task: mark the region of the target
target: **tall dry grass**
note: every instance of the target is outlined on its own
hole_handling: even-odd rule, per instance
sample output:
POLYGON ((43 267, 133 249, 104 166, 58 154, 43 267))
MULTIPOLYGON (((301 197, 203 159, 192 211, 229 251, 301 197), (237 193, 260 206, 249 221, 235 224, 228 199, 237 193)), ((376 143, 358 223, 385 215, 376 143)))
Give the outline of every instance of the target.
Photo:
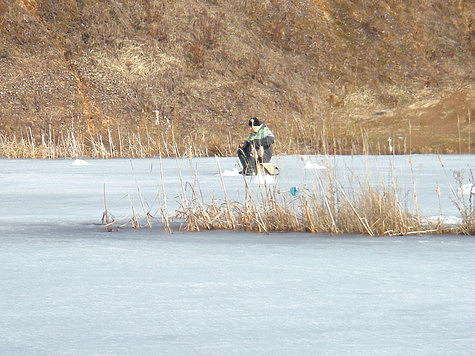
POLYGON ((343 234, 348 233, 373 236, 422 234, 427 233, 439 233, 447 231, 440 226, 417 218, 417 214, 406 209, 400 199, 396 184, 390 187, 381 186, 375 187, 367 183, 360 183, 347 192, 337 178, 329 173, 322 177, 316 176, 313 187, 303 189, 298 197, 292 198, 280 192, 278 186, 262 186, 258 192, 253 192, 246 184, 246 199, 240 202, 222 201, 212 201, 206 204, 194 190, 189 197, 182 197, 180 210, 178 209, 176 217, 183 220, 183 230, 194 231, 217 229, 255 231, 261 232, 284 231, 343 234))
MULTIPOLYGON (((454 178, 455 182, 454 185, 450 184, 450 188, 452 195, 452 200, 459 212, 462 219, 462 221, 458 228, 465 235, 475 235, 475 181, 472 169, 467 172, 457 171, 454 172, 454 178), (468 183, 464 183, 467 177, 463 175, 468 176, 468 183)), ((439 157, 442 166, 445 166, 440 156, 439 157)))
MULTIPOLYGON (((29 126, 18 134, 0 134, 0 157, 13 158, 38 158, 45 159, 87 157, 98 158, 140 158, 157 156, 170 157, 189 155, 196 157, 223 156, 235 156, 238 145, 248 134, 247 125, 243 124, 239 131, 235 130, 228 131, 219 129, 205 130, 199 127, 187 130, 157 110, 155 120, 133 126, 111 125, 96 131, 74 125, 57 129, 50 125, 45 132, 35 133, 29 126)), ((281 155, 298 154, 327 154, 331 155, 364 154, 407 154, 412 152, 410 143, 413 137, 382 137, 376 140, 371 138, 368 130, 356 125, 345 127, 337 126, 332 117, 315 108, 317 104, 307 102, 305 110, 307 114, 299 118, 293 116, 285 120, 274 118, 265 121, 276 137, 274 152, 281 155)))
MULTIPOLYGON (((427 219, 421 215, 418 207, 416 187, 413 183, 413 194, 415 201, 415 207, 410 209, 407 199, 407 192, 401 192, 394 176, 389 186, 384 184, 371 184, 367 176, 344 185, 331 169, 327 169, 322 175, 316 169, 312 185, 302 188, 299 195, 293 196, 281 191, 278 184, 267 185, 265 181, 256 189, 251 187, 244 176, 245 196, 241 201, 229 200, 224 180, 220 174, 223 199, 205 198, 200 190, 199 180, 196 171, 190 182, 184 182, 179 170, 179 176, 182 188, 178 196, 179 206, 175 212, 168 212, 165 187, 162 183, 163 200, 160 209, 161 222, 167 231, 172 232, 172 226, 180 225, 180 229, 187 231, 220 230, 254 231, 264 233, 281 231, 340 234, 361 234, 371 236, 404 236, 418 234, 475 234, 475 213, 472 193, 468 194, 468 199, 463 195, 461 175, 457 175, 455 184, 461 186, 456 189, 451 185, 454 201, 462 217, 461 223, 449 226, 440 220, 427 219)), ((134 209, 133 216, 125 225, 130 223, 134 228, 141 225, 134 209)), ((106 225, 109 230, 111 225, 120 227, 120 222, 114 221, 106 225)), ((144 209, 147 224, 150 228, 149 212, 144 209)), ((473 176, 471 175, 471 187, 473 191, 473 176)))
POLYGON ((56 132, 52 130, 35 136, 29 127, 18 136, 14 134, 10 135, 0 134, 0 157, 16 159, 31 158, 47 159, 84 157, 99 158, 141 158, 157 156, 170 157, 180 156, 191 154, 196 157, 219 155, 222 156, 234 154, 234 144, 230 137, 220 138, 219 144, 213 145, 213 140, 218 138, 208 137, 197 132, 191 132, 185 136, 177 134, 172 122, 147 126, 138 126, 134 129, 117 127, 112 129, 107 129, 104 134, 100 133, 94 135, 80 130, 56 132))
MULTIPOLYGON (((235 156, 239 142, 246 138, 246 127, 240 132, 222 132, 195 130, 184 133, 172 121, 158 120, 148 125, 143 125, 133 128, 111 127, 102 132, 94 134, 78 128, 67 130, 63 129, 58 132, 51 128, 46 132, 35 135, 29 126, 19 134, 0 134, 0 157, 11 158, 31 158, 48 159, 86 157, 99 158, 140 158, 157 156, 168 157, 183 156, 189 154, 195 157, 224 156, 235 156)), ((277 120, 271 120, 269 125, 277 138, 274 149, 277 154, 404 154, 410 152, 402 141, 395 140, 394 148, 390 148, 386 140, 379 142, 371 142, 366 131, 362 129, 347 132, 340 136, 329 128, 326 118, 316 122, 310 118, 300 120, 294 119, 279 125, 277 120)))

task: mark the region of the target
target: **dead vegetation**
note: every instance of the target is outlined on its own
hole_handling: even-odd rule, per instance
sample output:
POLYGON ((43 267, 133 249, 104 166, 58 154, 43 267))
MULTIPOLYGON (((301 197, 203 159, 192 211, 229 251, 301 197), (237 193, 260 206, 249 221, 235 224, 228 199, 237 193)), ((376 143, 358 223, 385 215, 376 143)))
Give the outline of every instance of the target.
POLYGON ((98 156, 165 154, 174 139, 167 128, 171 125, 182 153, 192 144, 197 155, 231 154, 245 131, 241 126, 251 114, 263 117, 279 138, 275 151, 284 153, 349 152, 387 153, 387 139, 407 138, 397 152, 470 152, 473 144, 474 60, 473 3, 464 0, 427 2, 380 0, 335 1, 247 0, 229 1, 149 0, 127 1, 99 0, 0 0, 0 133, 3 144, 0 155, 11 157, 43 157, 74 156, 80 148, 81 154, 98 156), (56 147, 57 153, 49 154, 35 150, 43 140, 56 147), (28 141, 36 146, 23 148, 28 141), (66 152, 64 145, 76 149, 66 152))
MULTIPOLYGON (((320 173, 314 169, 313 184, 298 189, 297 194, 281 190, 277 179, 276 184, 267 184, 265 179, 257 187, 251 187, 244 176, 243 181, 245 191, 241 201, 229 200, 226 186, 217 160, 221 180, 222 198, 204 197, 196 171, 189 181, 184 181, 179 169, 178 173, 182 188, 177 197, 179 207, 174 212, 167 209, 166 187, 162 184, 159 196, 153 201, 159 201, 159 207, 153 209, 160 214, 151 213, 152 207, 145 208, 144 200, 137 185, 138 193, 144 215, 138 213, 131 202, 132 216, 124 222, 115 219, 108 210, 104 193, 105 210, 103 214, 103 223, 109 232, 126 227, 138 228, 157 224, 172 234, 174 228, 184 231, 220 230, 253 231, 262 233, 279 232, 299 232, 341 234, 360 234, 370 236, 401 236, 431 234, 456 234, 473 235, 475 231, 475 205, 473 201, 475 193, 473 172, 469 171, 468 184, 463 184, 466 180, 462 172, 456 172, 454 177, 447 177, 453 201, 460 213, 461 220, 457 223, 446 223, 442 216, 430 219, 421 215, 417 199, 417 191, 414 183, 412 192, 402 192, 396 179, 392 174, 389 185, 370 183, 369 174, 357 177, 353 174, 351 181, 344 183, 330 167, 320 173), (408 195, 414 196, 414 202, 409 202, 408 195)), ((190 166, 193 158, 189 155, 190 166)), ((443 160, 439 158, 443 167, 443 160)))
POLYGON ((277 186, 268 186, 263 184, 257 193, 246 184, 246 198, 238 203, 230 200, 205 202, 193 189, 189 196, 181 196, 181 208, 176 211, 176 218, 183 221, 182 228, 188 231, 212 230, 216 229, 227 230, 255 231, 266 233, 280 231, 341 234, 349 233, 373 236, 385 236, 422 234, 455 233, 466 232, 463 227, 451 229, 437 222, 429 222, 408 209, 399 196, 398 187, 395 181, 391 187, 382 186, 375 187, 363 182, 358 182, 349 190, 343 187, 338 178, 329 171, 321 177, 316 172, 314 186, 303 189, 297 197, 288 198, 288 194, 282 194, 277 186))

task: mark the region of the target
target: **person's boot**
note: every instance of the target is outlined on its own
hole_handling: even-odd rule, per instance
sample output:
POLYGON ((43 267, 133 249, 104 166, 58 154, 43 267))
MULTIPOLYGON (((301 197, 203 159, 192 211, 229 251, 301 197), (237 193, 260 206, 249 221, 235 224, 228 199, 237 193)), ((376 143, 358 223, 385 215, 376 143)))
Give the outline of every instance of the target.
POLYGON ((256 175, 256 163, 254 158, 252 157, 250 157, 246 168, 245 170, 245 174, 249 176, 252 175, 256 175))

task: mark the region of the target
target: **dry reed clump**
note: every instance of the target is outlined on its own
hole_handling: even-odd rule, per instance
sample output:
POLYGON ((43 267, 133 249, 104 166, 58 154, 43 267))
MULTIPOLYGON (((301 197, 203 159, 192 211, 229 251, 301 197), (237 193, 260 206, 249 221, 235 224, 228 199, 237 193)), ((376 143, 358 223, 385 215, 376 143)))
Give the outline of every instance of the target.
POLYGON ((320 233, 347 233, 366 234, 370 236, 395 235, 403 235, 444 232, 441 228, 420 219, 416 213, 409 212, 400 202, 396 186, 389 188, 383 186, 375 188, 368 184, 356 186, 350 196, 336 178, 329 175, 323 179, 317 176, 313 189, 304 188, 299 196, 289 200, 279 191, 278 187, 261 186, 258 193, 254 192, 247 186, 247 198, 241 202, 233 202, 226 200, 222 202, 214 200, 207 205, 193 190, 191 200, 182 195, 181 206, 175 217, 183 221, 183 229, 190 231, 210 230, 215 229, 255 231, 261 232, 286 231, 320 233))
MULTIPOLYGON (((181 229, 186 231, 223 230, 253 231, 266 233, 278 231, 343 234, 362 234, 372 236, 385 236, 423 234, 463 234, 467 235, 475 233, 475 211, 473 201, 475 194, 473 174, 469 172, 470 184, 463 184, 464 178, 461 173, 455 173, 455 179, 459 189, 454 188, 449 182, 454 202, 462 217, 461 223, 449 226, 440 219, 436 221, 421 216, 418 205, 416 188, 413 183, 414 211, 408 209, 407 192, 401 194, 394 176, 389 186, 382 183, 378 185, 370 184, 367 177, 359 181, 352 178, 351 182, 343 186, 339 178, 328 168, 321 177, 316 169, 312 187, 302 187, 301 194, 291 197, 280 189, 277 183, 272 185, 263 184, 253 190, 244 176, 245 198, 241 201, 231 201, 228 197, 223 177, 220 175, 224 198, 219 200, 212 197, 210 202, 206 201, 200 189, 196 171, 190 182, 184 182, 179 169, 179 177, 183 191, 179 195, 179 208, 170 214, 167 207, 166 191, 163 181, 163 172, 161 168, 161 193, 164 198, 158 209, 162 223, 168 232, 172 232, 172 226, 179 224, 181 229)), ((106 205, 103 217, 103 223, 109 231, 129 225, 135 228, 141 226, 140 219, 131 202, 133 217, 123 225, 108 212, 106 205)), ((150 227, 154 216, 146 208, 138 184, 137 187, 146 223, 150 227)), ((192 153, 188 152, 191 164, 192 153)))
POLYGON ((291 202, 282 200, 275 191, 268 190, 263 201, 257 200, 250 197, 242 202, 229 202, 221 203, 216 201, 206 204, 202 201, 188 200, 177 212, 176 217, 183 220, 183 229, 189 231, 212 230, 216 229, 254 231, 263 232, 284 231, 320 233, 347 233, 366 234, 370 236, 393 235, 407 235, 417 233, 433 233, 438 231, 418 223, 413 214, 403 210, 390 192, 371 189, 362 193, 354 203, 340 195, 330 201, 326 195, 305 192, 298 198, 291 202))
POLYGON ((457 187, 457 189, 452 188, 453 200, 455 205, 459 211, 462 221, 459 227, 462 234, 469 235, 475 235, 475 181, 472 169, 470 169, 468 173, 468 183, 464 183, 464 173, 459 171, 453 173, 457 187))

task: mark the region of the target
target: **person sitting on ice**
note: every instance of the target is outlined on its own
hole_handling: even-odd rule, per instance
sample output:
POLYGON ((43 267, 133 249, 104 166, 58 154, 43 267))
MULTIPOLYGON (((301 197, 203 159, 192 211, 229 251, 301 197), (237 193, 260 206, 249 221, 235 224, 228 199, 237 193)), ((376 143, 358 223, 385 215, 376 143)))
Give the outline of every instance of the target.
POLYGON ((274 136, 270 129, 265 125, 261 123, 257 117, 252 117, 248 123, 251 132, 247 140, 239 145, 238 153, 238 157, 242 165, 243 169, 240 173, 247 175, 252 175, 256 174, 256 161, 260 163, 265 163, 269 162, 272 156, 272 145, 274 142, 274 136))

